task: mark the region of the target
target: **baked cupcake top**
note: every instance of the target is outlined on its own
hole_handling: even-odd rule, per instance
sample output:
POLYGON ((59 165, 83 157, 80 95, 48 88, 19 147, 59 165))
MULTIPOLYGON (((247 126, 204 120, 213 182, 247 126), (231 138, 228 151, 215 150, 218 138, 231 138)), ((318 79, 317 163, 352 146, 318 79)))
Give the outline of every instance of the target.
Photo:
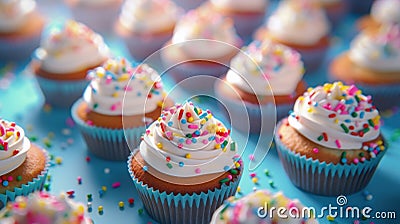
POLYGON ((181 11, 175 4, 175 3, 169 0, 127 0, 123 5, 119 21, 124 27, 132 32, 137 33, 160 33, 168 30, 172 30, 180 15, 181 11))
POLYGON ((65 223, 84 224, 89 224, 93 223, 90 218, 86 217, 84 213, 85 209, 83 204, 75 202, 64 194, 58 196, 54 196, 44 192, 35 192, 26 197, 22 196, 18 196, 15 201, 8 204, 0 213, 0 223, 5 224, 17 223, 22 224, 38 223, 45 224, 61 224, 65 223))
POLYGON ((233 196, 227 199, 221 207, 217 209, 212 218, 211 224, 249 224, 272 223, 276 224, 285 223, 297 224, 314 223, 319 223, 314 219, 309 219, 301 218, 302 210, 305 207, 296 199, 292 200, 284 196, 282 192, 279 192, 274 194, 266 190, 258 190, 240 198, 236 198, 233 196), (277 214, 278 208, 284 208, 285 212, 277 214), (277 208, 270 213, 272 207, 277 208))
POLYGON ((303 45, 312 45, 318 42, 322 38, 328 35, 330 27, 324 11, 323 10, 320 5, 313 1, 301 0, 285 0, 281 1, 277 9, 269 18, 267 22, 267 29, 274 37, 285 42, 303 45))
POLYGON ((351 47, 349 51, 349 56, 352 61, 358 65, 375 71, 386 72, 393 72, 400 71, 400 25, 390 25, 386 26, 382 26, 377 33, 365 32, 360 33, 351 43, 351 47))
POLYGON ((232 11, 245 12, 259 12, 266 11, 267 6, 269 2, 269 0, 251 0, 247 1, 237 0, 210 0, 211 4, 217 8, 222 9, 227 9, 232 11))
POLYGON ((209 110, 204 110, 195 106, 190 101, 182 105, 176 105, 168 110, 163 111, 159 119, 151 124, 144 135, 143 140, 140 146, 140 152, 145 161, 156 170, 164 174, 175 177, 190 177, 199 176, 207 174, 217 174, 228 171, 232 168, 240 168, 240 163, 236 143, 230 138, 230 130, 225 127, 209 110))
POLYGON ((83 95, 83 99, 88 105, 90 109, 98 113, 106 115, 138 115, 147 112, 154 111, 163 100, 164 92, 160 76, 156 71, 146 64, 143 64, 133 67, 125 58, 119 59, 108 59, 103 65, 88 72, 88 77, 91 81, 83 95))
POLYGON ((212 11, 205 6, 202 6, 198 8, 190 11, 180 19, 175 28, 172 40, 172 44, 177 44, 192 40, 211 40, 213 41, 195 42, 195 44, 182 45, 187 53, 197 56, 200 58, 219 57, 223 57, 232 52, 232 47, 227 45, 239 46, 241 45, 241 41, 236 32, 232 20, 212 11), (212 53, 210 53, 210 49, 212 49, 212 53))
POLYGON ((376 139, 380 134, 380 118, 378 110, 373 106, 371 96, 366 96, 354 85, 348 86, 338 82, 334 83, 328 83, 323 86, 308 89, 303 96, 299 97, 295 103, 293 111, 288 119, 290 125, 305 137, 313 142, 328 148, 346 150, 357 149, 361 149, 366 142, 370 142, 376 139))
POLYGON ((22 27, 26 23, 29 18, 29 15, 34 12, 37 3, 33 0, 0 0, 0 33, 4 33, 16 31, 22 27))
POLYGON ((42 70, 52 73, 59 74, 65 74, 80 71, 100 64, 106 60, 110 54, 107 46, 104 42, 102 37, 83 24, 77 22, 70 19, 69 21, 65 22, 62 27, 55 28, 51 30, 50 35, 42 40, 41 47, 36 51, 36 55, 41 64, 42 70))
MULTIPOLYGON (((0 175, 6 174, 14 170, 20 166, 25 160, 27 153, 30 148, 30 143, 29 139, 25 135, 24 130, 19 126, 12 122, 2 119, 0 119, 0 175)), ((16 177, 10 177, 13 178, 18 178, 16 177)))
POLYGON ((371 15, 373 19, 381 23, 386 24, 396 23, 399 24, 400 22, 400 0, 376 0, 372 6, 371 11, 371 15))
POLYGON ((272 93, 276 95, 291 95, 295 90, 304 73, 303 63, 299 53, 288 47, 280 44, 275 43, 269 40, 266 40, 262 42, 254 41, 242 49, 243 53, 239 53, 231 60, 230 69, 227 74, 226 78, 228 82, 237 86, 249 93, 259 95, 271 95, 272 93))

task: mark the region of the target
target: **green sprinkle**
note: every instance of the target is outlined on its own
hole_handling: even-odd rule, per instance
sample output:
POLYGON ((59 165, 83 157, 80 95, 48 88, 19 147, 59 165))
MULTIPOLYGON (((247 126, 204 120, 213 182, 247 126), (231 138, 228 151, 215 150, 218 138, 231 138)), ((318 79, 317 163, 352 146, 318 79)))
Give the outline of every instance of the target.
POLYGON ((318 141, 322 141, 323 140, 323 136, 321 134, 317 139, 318 141))
POLYGON ((4 146, 2 145, 0 145, 0 150, 4 150, 4 146))
POLYGON ((341 157, 341 158, 345 158, 346 156, 346 152, 342 152, 341 157))
POLYGON ((349 130, 346 125, 342 123, 341 125, 340 125, 345 132, 345 133, 349 133, 349 130))
POLYGON ((268 169, 265 169, 264 172, 265 175, 269 177, 270 175, 270 173, 268 169))
POLYGON ((362 152, 360 152, 359 155, 360 157, 364 157, 364 153, 362 152))
POLYGON ((368 123, 371 127, 374 127, 374 123, 371 118, 370 120, 369 118, 368 123))
POLYGON ((233 151, 237 150, 236 149, 236 143, 234 142, 232 142, 230 146, 230 150, 233 151))
POLYGON ((96 103, 93 105, 93 109, 96 109, 98 107, 98 103, 96 103))
POLYGON ((220 183, 225 183, 229 181, 229 178, 225 178, 221 180, 220 179, 220 183))
POLYGON ((196 107, 194 107, 194 110, 198 116, 199 113, 196 107))
POLYGON ((357 117, 358 116, 357 112, 352 112, 351 115, 353 118, 357 117))
POLYGON ((138 214, 141 215, 145 212, 144 211, 143 208, 139 208, 141 209, 138 209, 138 214))
POLYGON ((29 137, 29 138, 31 142, 36 142, 37 141, 37 137, 33 136, 29 137))
POLYGON ((269 180, 269 185, 273 188, 275 188, 274 183, 272 180, 270 182, 269 180))
POLYGON ((173 167, 171 163, 168 163, 166 164, 169 169, 172 169, 173 167))
POLYGON ((368 127, 364 129, 363 130, 364 134, 370 131, 370 128, 368 127))
POLYGON ((19 181, 23 180, 22 179, 22 176, 18 175, 20 176, 17 176, 16 180, 19 181))
POLYGON ((51 190, 50 189, 50 184, 49 183, 45 183, 43 186, 43 188, 47 191, 51 190))
POLYGON ((192 134, 186 134, 187 139, 188 138, 192 138, 192 134))
POLYGON ((354 97, 356 100, 358 104, 360 101, 359 97, 357 96, 359 95, 355 95, 354 97))
POLYGON ((235 169, 231 169, 230 172, 232 174, 237 175, 238 173, 239 172, 235 169))

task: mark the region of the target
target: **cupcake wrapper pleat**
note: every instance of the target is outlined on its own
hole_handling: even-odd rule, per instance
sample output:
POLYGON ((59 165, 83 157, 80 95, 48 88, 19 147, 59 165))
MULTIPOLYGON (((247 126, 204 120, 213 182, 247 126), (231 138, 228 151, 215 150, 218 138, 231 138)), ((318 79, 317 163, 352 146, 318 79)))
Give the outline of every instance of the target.
POLYGON ((45 98, 45 101, 54 106, 64 108, 69 107, 78 99, 82 96, 84 90, 88 84, 88 80, 68 81, 64 81, 52 80, 36 76, 36 78, 45 98))
POLYGON ((228 185, 222 184, 220 189, 207 190, 209 191, 207 193, 203 192, 199 194, 184 194, 186 195, 161 192, 150 187, 136 178, 131 168, 131 164, 135 151, 129 156, 128 163, 128 169, 131 177, 145 208, 151 217, 163 224, 176 224, 180 223, 191 224, 196 224, 209 223, 215 210, 222 205, 225 199, 235 194, 239 183, 240 177, 233 181, 228 185))
MULTIPOLYGON (((371 179, 380 161, 387 150, 380 152, 375 159, 356 164, 336 164, 321 162, 293 152, 282 143, 277 135, 275 135, 275 142, 279 157, 287 174, 294 185, 304 190, 315 194, 329 196, 349 195, 364 189, 371 179)), ((278 127, 282 124, 280 123, 278 127)))
POLYGON ((33 180, 25 184, 23 184, 19 187, 15 187, 12 191, 7 190, 4 194, 0 194, 0 209, 4 207, 9 201, 14 201, 17 196, 27 196, 31 193, 37 191, 41 191, 43 188, 48 172, 50 164, 50 159, 47 152, 43 150, 46 156, 46 164, 44 169, 37 177, 33 178, 33 180))
POLYGON ((87 145, 89 151, 95 155, 103 159, 108 160, 114 160, 121 161, 127 159, 131 151, 130 149, 135 149, 139 145, 141 137, 146 130, 144 126, 135 128, 127 129, 114 129, 91 126, 87 124, 76 115, 77 108, 82 101, 78 100, 72 107, 72 118, 76 123, 87 145))

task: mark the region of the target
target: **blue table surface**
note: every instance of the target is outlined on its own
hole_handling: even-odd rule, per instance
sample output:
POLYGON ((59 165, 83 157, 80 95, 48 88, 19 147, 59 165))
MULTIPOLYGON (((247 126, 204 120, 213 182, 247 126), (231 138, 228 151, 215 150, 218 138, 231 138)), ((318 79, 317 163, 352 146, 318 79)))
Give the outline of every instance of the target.
MULTIPOLYGON (((71 122, 70 111, 45 107, 43 97, 33 75, 26 68, 28 60, 19 63, 0 62, 0 116, 6 119, 15 121, 25 129, 29 137, 33 137, 37 139, 36 143, 44 147, 56 158, 62 159, 62 164, 56 164, 55 159, 49 173, 50 192, 56 194, 64 191, 75 190, 75 200, 87 203, 87 194, 93 194, 92 211, 87 214, 97 223, 156 223, 143 210, 143 206, 138 196, 127 170, 127 162, 112 162, 99 159, 89 153, 83 140, 77 129, 71 122), (104 185, 107 189, 103 196, 99 197, 99 191, 104 185), (128 198, 134 198, 135 202, 133 206, 128 205, 128 198), (104 208, 103 214, 99 214, 97 209, 101 204, 104 208), (120 182, 120 187, 112 189, 112 183, 120 182), (118 204, 122 200, 125 204, 124 209, 120 209, 118 204), (78 184, 77 177, 82 177, 82 184, 78 184), (88 156, 91 158, 90 162, 85 161, 88 156)), ((371 181, 365 190, 373 196, 372 200, 367 200, 364 191, 348 196, 348 205, 362 208, 369 205, 374 211, 395 211, 397 216, 400 216, 400 208, 397 204, 400 200, 400 162, 400 139, 400 114, 395 109, 382 112, 384 125, 382 129, 383 134, 389 142, 390 146, 371 181)), ((245 164, 244 174, 240 183, 241 192, 238 196, 251 192, 254 188, 261 189, 267 189, 273 192, 282 191, 290 198, 297 198, 305 205, 319 209, 330 204, 336 206, 336 197, 326 197, 314 195, 301 191, 292 184, 286 174, 278 158, 275 148, 271 148, 266 156, 255 170, 249 170, 249 155, 254 153, 258 136, 251 135, 243 153, 245 164), (257 184, 253 183, 250 177, 250 173, 256 173, 259 180, 257 184), (271 176, 263 174, 267 168, 271 176)), ((327 69, 329 62, 334 56, 348 48, 350 39, 356 34, 354 24, 355 18, 349 15, 333 35, 331 48, 323 66, 313 74, 306 74, 304 78, 310 86, 324 83, 327 79, 327 69)), ((53 22, 61 21, 71 16, 67 10, 53 2, 49 5, 39 5, 43 13, 54 18, 53 22)), ((361 223, 400 223, 399 219, 373 219, 363 220, 359 219, 337 219, 329 222, 326 217, 319 219, 319 223, 352 223, 357 220, 361 223)), ((118 38, 111 35, 104 38, 115 54, 130 58, 124 46, 118 38)), ((240 146, 244 145, 247 139, 241 132, 232 129, 232 134, 240 146)), ((176 101, 181 102, 190 97, 189 92, 178 92, 176 101)), ((213 107, 205 97, 192 99, 201 105, 213 107)), ((167 76, 163 76, 163 80, 167 89, 171 87, 173 83, 167 76)), ((264 151, 269 149, 266 145, 261 144, 257 150, 264 151)))

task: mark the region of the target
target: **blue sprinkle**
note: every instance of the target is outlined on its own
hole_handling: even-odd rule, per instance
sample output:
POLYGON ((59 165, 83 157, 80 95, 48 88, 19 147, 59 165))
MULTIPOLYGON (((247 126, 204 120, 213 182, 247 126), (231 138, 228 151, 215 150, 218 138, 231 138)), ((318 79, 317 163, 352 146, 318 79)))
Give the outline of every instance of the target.
POLYGON ((345 102, 345 104, 353 104, 354 102, 354 100, 352 99, 347 99, 345 102))
POLYGON ((315 107, 319 106, 318 105, 318 102, 314 102, 313 105, 315 107))
POLYGON ((184 124, 188 123, 187 122, 186 119, 181 119, 181 123, 184 124))
POLYGON ((289 110, 288 114, 291 115, 293 114, 293 110, 289 110))
POLYGON ((350 123, 352 121, 349 119, 345 119, 344 122, 346 123, 350 123))
POLYGON ((184 138, 180 138, 179 141, 181 143, 182 143, 186 140, 184 138))
POLYGON ((347 161, 347 159, 346 158, 342 158, 341 161, 342 163, 346 163, 347 161))
POLYGON ((8 185, 8 181, 6 180, 5 179, 2 183, 4 187, 7 187, 8 185))
POLYGON ((362 113, 361 111, 359 115, 361 119, 363 119, 365 114, 365 112, 363 110, 362 113))
POLYGON ((143 171, 148 171, 148 167, 147 166, 143 166, 142 170, 143 168, 143 171))
POLYGON ((183 162, 179 162, 179 167, 183 167, 184 165, 184 163, 183 162))
POLYGON ((227 171, 231 168, 228 166, 224 166, 223 170, 224 168, 224 171, 227 171))
POLYGON ((194 134, 199 135, 200 135, 200 131, 198 130, 197 129, 194 133, 194 134))
POLYGON ((137 96, 141 97, 140 96, 143 94, 141 92, 137 92, 137 96))
POLYGON ((215 136, 211 136, 207 139, 210 141, 213 141, 215 138, 215 136))
POLYGON ((119 90, 121 88, 119 86, 115 86, 115 90, 119 90))
POLYGON ((207 113, 205 112, 203 113, 198 117, 201 119, 203 119, 206 115, 207 117, 207 113))
POLYGON ((173 123, 174 122, 170 121, 167 123, 170 128, 173 124, 173 123))
POLYGON ((191 139, 192 143, 197 143, 197 139, 195 138, 193 138, 191 139))

